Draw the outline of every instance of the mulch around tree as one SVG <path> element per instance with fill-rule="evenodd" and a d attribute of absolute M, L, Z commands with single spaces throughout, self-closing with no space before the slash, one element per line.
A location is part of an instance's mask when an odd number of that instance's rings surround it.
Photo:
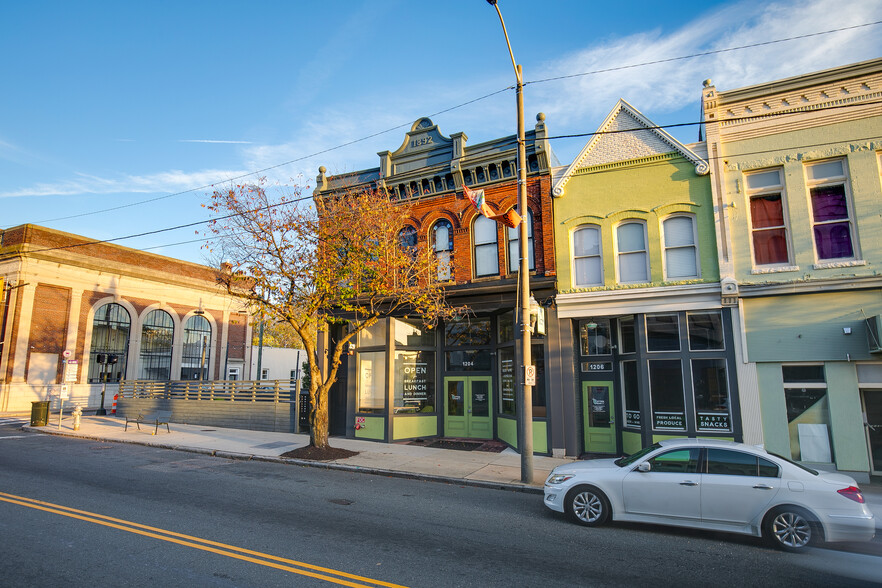
<path fill-rule="evenodd" d="M 348 458 L 356 455 L 360 452 L 333 447 L 323 448 L 308 445 L 281 454 L 281 457 L 317 461 L 331 461 Z"/>

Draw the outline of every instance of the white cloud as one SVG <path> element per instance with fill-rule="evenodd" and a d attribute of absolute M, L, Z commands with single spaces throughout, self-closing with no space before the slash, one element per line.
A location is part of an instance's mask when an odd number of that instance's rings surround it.
<path fill-rule="evenodd" d="M 150 175 L 127 175 L 114 178 L 101 177 L 77 172 L 76 177 L 65 181 L 40 183 L 19 189 L 0 192 L 1 198 L 51 196 L 64 196 L 84 194 L 147 193 L 175 193 L 211 185 L 221 184 L 248 173 L 248 171 L 234 170 L 203 170 L 195 172 L 186 172 L 179 170 L 171 170 Z"/>
<path fill-rule="evenodd" d="M 224 140 L 202 139 L 182 139 L 177 142 L 186 143 L 196 143 L 219 144 L 252 144 L 252 141 L 236 140 Z"/>
<path fill-rule="evenodd" d="M 614 69 L 606 72 L 528 86 L 533 96 L 531 102 L 541 104 L 556 128 L 583 124 L 590 119 L 595 123 L 611 109 L 619 98 L 624 98 L 648 114 L 673 111 L 693 105 L 697 114 L 702 80 L 711 77 L 717 88 L 724 90 L 787 77 L 876 57 L 882 48 L 882 36 L 877 25 L 756 47 L 637 67 L 625 66 L 761 43 L 882 20 L 882 3 L 857 0 L 839 0 L 831 15 L 831 3 L 823 0 L 764 3 L 744 2 L 723 7 L 685 24 L 669 34 L 661 31 L 644 32 L 617 39 L 602 40 L 545 66 L 533 74 L 532 79 L 542 79 L 582 72 Z"/>

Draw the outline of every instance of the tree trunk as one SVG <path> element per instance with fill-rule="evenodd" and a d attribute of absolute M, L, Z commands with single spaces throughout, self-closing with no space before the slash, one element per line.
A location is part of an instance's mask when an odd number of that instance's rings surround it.
<path fill-rule="evenodd" d="M 310 416 L 310 445 L 319 448 L 329 448 L 329 425 L 328 402 L 328 386 L 323 385 L 317 386 L 312 399 L 312 408 Z"/>

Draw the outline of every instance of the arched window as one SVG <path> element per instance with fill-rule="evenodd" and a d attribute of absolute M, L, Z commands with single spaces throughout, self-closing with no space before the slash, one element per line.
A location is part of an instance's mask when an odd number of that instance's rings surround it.
<path fill-rule="evenodd" d="M 663 233 L 665 264 L 665 278 L 669 280 L 699 277 L 694 217 L 685 215 L 678 215 L 667 218 L 663 223 Z"/>
<path fill-rule="evenodd" d="M 200 315 L 193 315 L 186 322 L 184 326 L 181 371 L 181 380 L 209 380 L 211 360 L 211 325 L 205 317 Z"/>
<path fill-rule="evenodd" d="M 146 317 L 143 323 L 141 337 L 140 368 L 139 380 L 170 380 L 174 332 L 174 323 L 171 316 L 167 312 L 158 309 L 150 312 Z"/>
<path fill-rule="evenodd" d="M 640 221 L 628 221 L 618 226 L 616 232 L 616 246 L 618 258 L 619 283 L 640 283 L 649 281 L 649 262 L 646 244 L 646 228 L 644 223 Z"/>
<path fill-rule="evenodd" d="M 125 377 L 131 320 L 128 311 L 122 306 L 115 303 L 109 303 L 98 308 L 93 317 L 88 380 L 91 384 L 103 381 L 117 382 Z M 99 355 L 104 362 L 98 363 Z"/>
<path fill-rule="evenodd" d="M 433 226 L 433 246 L 438 266 L 437 277 L 439 281 L 448 281 L 452 279 L 453 268 L 452 264 L 453 252 L 453 243 L 452 226 L 450 222 L 446 220 L 440 220 Z"/>
<path fill-rule="evenodd" d="M 474 264 L 476 277 L 498 275 L 499 271 L 498 258 L 497 228 L 496 222 L 486 217 L 479 215 L 475 221 L 473 229 L 474 243 Z"/>
<path fill-rule="evenodd" d="M 519 267 L 520 253 L 518 242 L 519 240 L 520 226 L 508 229 L 509 253 L 509 273 L 517 272 Z M 534 257 L 533 234 L 533 218 L 532 213 L 528 208 L 528 213 L 526 218 L 528 238 L 528 262 L 530 271 L 535 269 Z"/>
<path fill-rule="evenodd" d="M 579 226 L 573 233 L 572 240 L 573 274 L 573 283 L 574 287 L 598 286 L 603 284 L 603 270 L 600 227 L 593 225 Z"/>

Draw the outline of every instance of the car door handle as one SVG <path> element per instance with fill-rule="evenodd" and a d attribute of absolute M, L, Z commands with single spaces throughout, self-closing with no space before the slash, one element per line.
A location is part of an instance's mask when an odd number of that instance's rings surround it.
<path fill-rule="evenodd" d="M 680 485 L 689 486 L 697 486 L 698 484 L 699 483 L 689 480 L 684 481 L 680 482 Z"/>
<path fill-rule="evenodd" d="M 765 484 L 758 484 L 753 486 L 754 489 L 761 489 L 768 490 L 773 489 L 773 487 Z"/>

